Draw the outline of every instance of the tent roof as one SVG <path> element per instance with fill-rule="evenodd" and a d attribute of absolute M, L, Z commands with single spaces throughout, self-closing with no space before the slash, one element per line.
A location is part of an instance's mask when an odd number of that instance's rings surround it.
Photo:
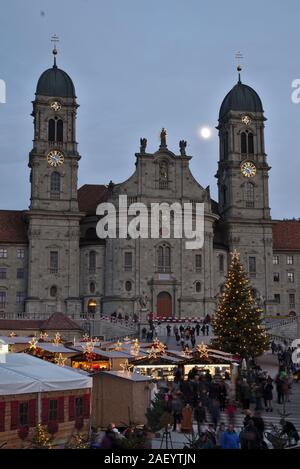
<path fill-rule="evenodd" d="M 69 390 L 91 388 L 92 386 L 92 378 L 83 375 L 69 367 L 62 367 L 29 355 L 24 353 L 9 353 L 1 356 L 0 367 L 0 395 L 20 394 Z"/>

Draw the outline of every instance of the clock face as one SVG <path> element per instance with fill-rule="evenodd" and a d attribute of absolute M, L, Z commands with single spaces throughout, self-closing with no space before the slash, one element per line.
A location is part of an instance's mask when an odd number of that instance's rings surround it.
<path fill-rule="evenodd" d="M 244 176 L 250 178 L 255 176 L 256 174 L 256 167 L 254 163 L 247 161 L 248 162 L 244 162 L 241 166 L 241 171 L 243 175 Z"/>
<path fill-rule="evenodd" d="M 56 150 L 52 150 L 48 153 L 47 157 L 47 161 L 49 165 L 53 167 L 57 167 L 63 164 L 64 162 L 64 156 L 60 151 Z"/>
<path fill-rule="evenodd" d="M 246 115 L 242 117 L 242 122 L 246 125 L 250 125 L 251 121 L 251 118 L 247 115 Z"/>
<path fill-rule="evenodd" d="M 59 111 L 61 108 L 61 104 L 57 101 L 55 101 L 50 104 L 51 109 L 53 109 L 55 111 Z"/>

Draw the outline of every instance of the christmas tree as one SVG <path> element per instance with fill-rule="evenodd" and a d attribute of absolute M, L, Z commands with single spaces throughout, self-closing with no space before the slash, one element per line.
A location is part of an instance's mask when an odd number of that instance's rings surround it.
<path fill-rule="evenodd" d="M 240 261 L 240 255 L 236 250 L 232 255 L 231 263 L 228 273 L 224 291 L 219 303 L 213 324 L 215 339 L 212 344 L 217 349 L 237 355 L 243 358 L 247 358 L 259 356 L 268 349 L 268 337 L 262 325 L 261 310 L 256 306 L 248 278 L 244 268 Z"/>
<path fill-rule="evenodd" d="M 51 439 L 48 435 L 47 431 L 46 431 L 45 427 L 40 424 L 38 424 L 36 428 L 34 430 L 34 434 L 31 443 L 31 447 L 35 449 L 50 449 L 52 448 Z"/>
<path fill-rule="evenodd" d="M 146 416 L 149 429 L 153 432 L 157 432 L 158 431 L 165 426 L 164 420 L 167 415 L 170 421 L 170 415 L 167 411 L 167 404 L 164 398 L 163 392 L 162 394 L 161 392 L 156 394 L 154 398 L 151 402 L 151 407 L 147 409 Z M 169 423 L 169 421 L 165 424 Z"/>

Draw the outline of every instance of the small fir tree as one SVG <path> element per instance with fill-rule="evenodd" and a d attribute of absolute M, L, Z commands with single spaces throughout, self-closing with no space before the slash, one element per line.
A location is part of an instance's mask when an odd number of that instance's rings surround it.
<path fill-rule="evenodd" d="M 32 448 L 37 449 L 52 449 L 51 438 L 46 431 L 45 427 L 40 424 L 38 424 L 34 430 L 33 438 L 32 439 L 31 444 Z"/>

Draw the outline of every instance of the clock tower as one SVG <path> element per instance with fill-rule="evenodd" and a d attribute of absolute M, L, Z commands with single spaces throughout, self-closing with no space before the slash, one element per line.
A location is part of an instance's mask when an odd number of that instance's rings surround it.
<path fill-rule="evenodd" d="M 241 82 L 239 66 L 239 77 L 238 82 L 226 96 L 220 108 L 218 129 L 220 145 L 218 169 L 217 173 L 219 198 L 219 209 L 221 217 L 220 229 L 227 242 L 230 251 L 237 249 L 241 254 L 241 258 L 249 275 L 256 296 L 263 300 L 263 308 L 266 312 L 268 305 L 268 300 L 272 298 L 271 278 L 272 256 L 272 224 L 269 205 L 268 180 L 269 167 L 265 151 L 264 134 L 265 117 L 261 100 L 255 90 Z"/>
<path fill-rule="evenodd" d="M 28 297 L 25 310 L 29 313 L 50 315 L 55 312 L 62 312 L 72 316 L 81 312 L 81 305 L 79 294 L 79 224 L 81 217 L 78 209 L 77 190 L 77 175 L 80 156 L 77 149 L 76 134 L 76 119 L 77 105 L 74 85 L 69 75 L 57 67 L 56 60 L 57 51 L 55 46 L 53 50 L 54 60 L 53 67 L 45 71 L 38 80 L 32 115 L 34 119 L 34 133 L 33 148 L 30 153 L 29 160 L 31 191 L 30 209 L 27 213 L 29 229 L 28 233 L 29 244 Z"/>

